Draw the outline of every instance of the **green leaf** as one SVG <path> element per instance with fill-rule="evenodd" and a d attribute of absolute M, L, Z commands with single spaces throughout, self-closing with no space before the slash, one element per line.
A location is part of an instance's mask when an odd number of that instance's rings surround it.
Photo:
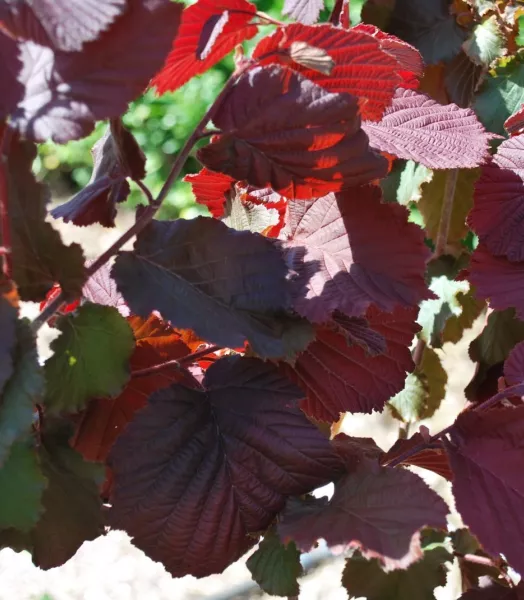
<path fill-rule="evenodd" d="M 519 17 L 518 17 L 517 21 L 518 27 L 518 33 L 515 39 L 515 43 L 516 42 L 518 46 L 524 46 L 524 15 L 523 15 Z"/>
<path fill-rule="evenodd" d="M 433 347 L 441 347 L 443 339 L 443 332 L 446 326 L 448 320 L 454 316 L 458 317 L 461 316 L 463 309 L 458 297 L 459 293 L 466 294 L 469 292 L 469 283 L 466 281 L 457 281 L 449 279 L 445 276 L 440 276 L 432 279 L 431 283 L 429 287 L 439 298 L 422 301 L 417 322 L 421 325 L 422 329 L 420 336 L 427 344 Z"/>
<path fill-rule="evenodd" d="M 465 330 L 470 329 L 485 307 L 486 302 L 477 298 L 471 289 L 467 293 L 460 291 L 456 294 L 456 299 L 462 310 L 459 315 L 453 314 L 448 318 L 442 333 L 442 342 L 450 342 L 455 344 L 459 342 L 462 338 Z"/>
<path fill-rule="evenodd" d="M 39 451 L 42 470 L 49 482 L 41 500 L 44 511 L 36 526 L 31 533 L 31 544 L 35 564 L 45 569 L 59 566 L 71 558 L 85 541 L 93 540 L 103 533 L 103 522 L 99 486 L 104 481 L 105 469 L 101 464 L 85 461 L 81 455 L 70 448 L 68 440 L 71 432 L 68 425 L 51 423 L 42 434 L 42 443 Z"/>
<path fill-rule="evenodd" d="M 266 534 L 258 549 L 248 560 L 246 564 L 251 573 L 254 580 L 258 583 L 262 590 L 268 594 L 278 596 L 299 596 L 299 585 L 296 579 L 302 575 L 302 567 L 300 561 L 300 554 L 293 540 L 286 545 L 281 542 L 277 533 L 272 528 Z"/>
<path fill-rule="evenodd" d="M 381 181 L 381 186 L 387 201 L 394 201 L 402 205 L 407 206 L 412 202 L 417 202 L 421 197 L 421 185 L 430 181 L 433 173 L 430 169 L 411 160 L 407 160 L 402 165 L 402 161 L 397 161 L 391 173 L 386 178 Z"/>
<path fill-rule="evenodd" d="M 499 579 L 500 571 L 494 566 L 476 563 L 459 557 L 458 562 L 462 578 L 463 589 L 479 586 L 481 577 L 490 577 L 495 580 Z M 454 551 L 459 554 L 464 555 L 468 554 L 480 556 L 486 558 L 491 558 L 482 549 L 480 543 L 467 527 L 452 532 L 450 536 Z"/>
<path fill-rule="evenodd" d="M 19 293 L 22 300 L 35 301 L 44 300 L 47 293 L 55 283 L 59 283 L 68 298 L 80 296 L 85 279 L 84 257 L 81 247 L 77 244 L 66 246 L 62 241 L 58 232 L 46 221 L 47 207 L 50 197 L 47 187 L 37 181 L 31 171 L 32 163 L 36 155 L 36 146 L 29 142 L 22 142 L 15 138 L 10 145 L 7 165 L 9 200 L 9 213 L 13 267 L 13 278 L 17 283 Z"/>
<path fill-rule="evenodd" d="M 388 405 L 394 417 L 403 422 L 415 422 L 431 417 L 439 407 L 446 394 L 447 374 L 442 365 L 439 357 L 434 350 L 426 346 L 424 350 L 422 360 L 413 373 L 410 373 L 407 377 L 404 389 L 391 399 Z"/>
<path fill-rule="evenodd" d="M 129 379 L 129 360 L 134 347 L 134 336 L 128 323 L 115 308 L 87 303 L 73 313 L 62 317 L 57 322 L 57 327 L 62 333 L 51 345 L 54 355 L 47 360 L 44 367 L 47 385 L 45 404 L 48 411 L 55 413 L 62 411 L 74 412 L 82 409 L 90 398 L 98 396 L 114 396 L 118 394 Z"/>
<path fill-rule="evenodd" d="M 434 588 L 446 585 L 446 578 L 447 568 L 444 563 L 454 560 L 452 556 L 445 548 L 438 547 L 424 553 L 424 557 L 404 570 L 400 569 L 386 573 L 381 567 L 378 559 L 367 560 L 357 551 L 347 562 L 343 573 L 342 582 L 350 597 L 364 597 L 370 600 L 434 600 Z"/>
<path fill-rule="evenodd" d="M 29 531 L 37 522 L 41 512 L 41 504 L 42 494 L 46 485 L 46 480 L 41 471 L 39 466 L 35 449 L 31 439 L 19 441 L 12 446 L 8 459 L 0 470 L 0 530 L 14 528 L 23 531 Z"/>
<path fill-rule="evenodd" d="M 505 136 L 504 122 L 515 112 L 519 109 L 524 101 L 524 51 L 520 51 L 515 57 L 501 59 L 497 68 L 487 76 L 480 91 L 476 97 L 473 108 L 480 120 L 489 131 Z"/>
<path fill-rule="evenodd" d="M 271 204 L 266 205 L 262 204 L 255 204 L 241 198 L 241 193 L 233 193 L 229 194 L 226 200 L 225 211 L 225 216 L 222 220 L 227 226 L 240 231 L 244 230 L 248 230 L 254 233 L 261 233 L 269 227 L 276 225 L 279 220 L 279 212 L 274 208 L 270 208 Z"/>
<path fill-rule="evenodd" d="M 447 244 L 451 246 L 459 244 L 469 230 L 466 224 L 466 217 L 473 205 L 474 184 L 480 175 L 480 169 L 461 169 L 458 174 L 453 201 L 453 205 Z M 441 170 L 434 172 L 432 180 L 422 185 L 422 195 L 417 207 L 422 215 L 427 234 L 433 241 L 437 239 L 441 218 L 447 178 L 449 171 Z"/>
<path fill-rule="evenodd" d="M 25 439 L 31 430 L 34 407 L 43 397 L 45 383 L 42 370 L 39 364 L 34 337 L 26 321 L 18 321 L 16 325 L 17 333 L 17 341 L 14 353 L 14 373 L 7 383 L 0 401 L 0 467 L 6 460 L 12 445 L 18 440 Z"/>
<path fill-rule="evenodd" d="M 492 16 L 475 26 L 469 38 L 463 43 L 463 49 L 474 63 L 488 67 L 497 58 L 503 54 L 505 42 L 505 38 L 500 29 L 495 15 Z"/>
<path fill-rule="evenodd" d="M 491 366 L 505 361 L 509 354 L 516 344 L 524 340 L 524 322 L 516 318 L 514 309 L 507 309 L 503 311 L 494 311 L 489 316 L 486 325 L 479 336 L 471 343 L 469 351 L 470 356 L 473 361 L 482 363 L 488 366 Z"/>

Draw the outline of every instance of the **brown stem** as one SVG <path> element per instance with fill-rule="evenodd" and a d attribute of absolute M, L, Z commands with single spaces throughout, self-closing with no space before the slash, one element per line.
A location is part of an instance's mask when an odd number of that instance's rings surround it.
<path fill-rule="evenodd" d="M 459 552 L 452 553 L 457 557 L 468 562 L 489 567 L 496 569 L 505 580 L 511 588 L 515 586 L 514 582 L 509 576 L 505 569 L 492 560 L 491 558 L 479 555 L 473 554 L 463 554 Z"/>
<path fill-rule="evenodd" d="M 413 352 L 413 361 L 416 367 L 419 367 L 422 361 L 424 353 L 426 347 L 426 343 L 423 339 L 419 338 L 417 342 L 417 344 Z"/>
<path fill-rule="evenodd" d="M 145 196 L 147 200 L 149 205 L 153 205 L 154 201 L 152 194 L 148 187 L 141 181 L 139 180 L 134 180 L 134 183 L 138 186 Z"/>
<path fill-rule="evenodd" d="M 128 230 L 116 241 L 86 269 L 86 277 L 90 277 L 112 258 L 126 243 L 141 232 L 153 219 L 156 213 L 167 196 L 173 184 L 178 177 L 195 143 L 199 140 L 207 125 L 213 118 L 224 100 L 242 73 L 252 65 L 246 64 L 233 73 L 214 102 L 207 111 L 180 151 L 172 166 L 168 176 L 156 199 L 151 202 L 142 212 L 132 227 Z M 33 321 L 31 325 L 33 332 L 37 332 L 44 323 L 58 310 L 65 300 L 65 296 L 62 291 Z"/>
<path fill-rule="evenodd" d="M 445 253 L 448 239 L 452 215 L 454 198 L 459 170 L 457 169 L 453 169 L 448 171 L 446 178 L 442 208 L 434 255 L 434 258 L 437 258 Z"/>
<path fill-rule="evenodd" d="M 342 11 L 344 7 L 344 0 L 335 0 L 335 3 L 333 9 L 329 18 L 329 22 L 336 26 L 340 25 L 340 19 Z"/>
<path fill-rule="evenodd" d="M 272 24 L 281 27 L 285 26 L 286 24 L 277 20 L 274 19 L 265 13 L 263 12 L 257 11 L 255 15 L 264 21 L 269 24 Z"/>
<path fill-rule="evenodd" d="M 2 256 L 3 264 L 3 273 L 8 279 L 12 278 L 13 267 L 12 260 L 12 243 L 9 213 L 9 193 L 6 170 L 7 166 L 8 151 L 11 138 L 11 130 L 6 126 L 3 132 L 0 144 L 1 151 L 0 160 L 0 223 L 2 239 L 2 245 L 4 252 Z"/>
<path fill-rule="evenodd" d="M 188 355 L 176 360 L 172 360 L 156 365 L 131 372 L 131 377 L 141 377 L 157 373 L 166 369 L 173 367 L 178 369 L 184 364 L 188 364 L 194 362 L 200 358 L 208 355 L 222 349 L 220 346 L 213 345 Z"/>

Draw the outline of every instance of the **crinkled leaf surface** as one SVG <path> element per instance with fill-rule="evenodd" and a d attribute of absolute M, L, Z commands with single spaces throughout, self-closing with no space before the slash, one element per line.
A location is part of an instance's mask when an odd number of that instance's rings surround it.
<path fill-rule="evenodd" d="M 407 376 L 404 389 L 396 395 L 389 401 L 388 406 L 395 417 L 404 422 L 416 422 L 431 417 L 439 407 L 445 395 L 448 376 L 441 363 L 439 355 L 432 348 L 425 346 L 420 364 L 416 366 L 415 371 Z"/>
<path fill-rule="evenodd" d="M 44 300 L 47 293 L 55 283 L 59 283 L 61 288 L 69 298 L 79 296 L 85 279 L 83 252 L 78 244 L 64 245 L 59 235 L 45 219 L 49 193 L 48 188 L 37 181 L 31 171 L 32 163 L 36 155 L 36 149 L 32 143 L 19 141 L 15 137 L 10 145 L 6 169 L 9 195 L 9 219 L 10 225 L 13 268 L 13 277 L 17 283 L 21 300 L 38 301 Z"/>
<path fill-rule="evenodd" d="M 83 543 L 97 538 L 104 533 L 102 509 L 98 486 L 103 481 L 103 466 L 84 461 L 80 454 L 70 448 L 68 443 L 69 427 L 52 424 L 43 434 L 39 454 L 42 470 L 48 481 L 42 497 L 43 514 L 30 535 L 34 563 L 44 569 L 60 566 L 72 557 Z"/>
<path fill-rule="evenodd" d="M 524 133 L 524 104 L 510 117 L 505 121 L 504 126 L 507 132 L 510 136 L 519 135 Z"/>
<path fill-rule="evenodd" d="M 362 315 L 371 304 L 389 313 L 397 306 L 415 306 L 429 295 L 424 278 L 426 261 L 429 253 L 424 245 L 423 234 L 419 227 L 408 222 L 406 210 L 396 204 L 381 204 L 381 190 L 377 185 L 350 189 L 310 201 L 290 201 L 286 228 L 281 232 L 285 259 L 291 272 L 297 273 L 291 283 L 294 309 L 314 322 L 325 322 L 336 309 L 350 316 Z M 383 244 L 396 248 L 396 252 L 383 253 Z"/>
<path fill-rule="evenodd" d="M 25 439 L 31 432 L 33 413 L 36 403 L 41 403 L 44 390 L 45 382 L 38 358 L 34 336 L 31 331 L 29 325 L 24 321 L 18 321 L 16 325 L 16 343 L 12 353 L 14 369 L 12 376 L 6 383 L 0 401 L 0 467 L 7 460 L 12 446 L 16 441 Z"/>
<path fill-rule="evenodd" d="M 372 413 L 374 410 L 381 411 L 388 400 L 403 388 L 407 371 L 412 371 L 414 367 L 409 347 L 418 328 L 415 322 L 416 316 L 416 309 L 397 309 L 392 313 L 381 313 L 371 306 L 366 315 L 371 329 L 383 336 L 387 344 L 387 352 L 371 357 L 360 344 L 354 344 L 343 332 L 330 326 L 321 326 L 316 328 L 316 339 L 301 353 L 293 366 L 284 365 L 283 370 L 305 391 L 306 397 L 302 404 L 303 410 L 310 416 L 318 420 L 330 422 L 339 420 L 341 413 L 348 412 Z"/>
<path fill-rule="evenodd" d="M 161 70 L 154 78 L 152 83 L 160 93 L 179 88 L 194 76 L 205 72 L 245 40 L 253 38 L 258 33 L 258 27 L 249 24 L 256 12 L 256 6 L 245 0 L 199 0 L 184 10 L 179 31 L 174 39 L 172 48 Z"/>
<path fill-rule="evenodd" d="M 199 336 L 214 343 L 233 348 L 241 347 L 247 339 L 259 355 L 277 357 L 289 354 L 288 337 L 295 334 L 286 328 L 287 324 L 274 317 L 288 306 L 286 267 L 278 249 L 261 236 L 244 231 L 237 231 L 214 219 L 199 217 L 191 221 L 162 222 L 154 221 L 138 237 L 134 252 L 121 252 L 112 271 L 119 289 L 133 312 L 146 318 L 152 310 L 157 310 L 176 327 L 193 329 Z"/>
<path fill-rule="evenodd" d="M 324 0 L 285 0 L 283 10 L 283 14 L 291 17 L 305 24 L 311 25 L 317 21 L 321 11 L 324 7 Z M 293 594 L 280 594 L 283 595 L 295 595 Z"/>
<path fill-rule="evenodd" d="M 406 569 L 398 569 L 386 573 L 381 567 L 379 560 L 375 559 L 367 560 L 358 552 L 348 559 L 342 577 L 342 584 L 348 592 L 350 597 L 364 597 L 368 600 L 405 600 L 413 598 L 419 600 L 435 600 L 434 588 L 446 585 L 447 568 L 444 562 L 452 562 L 453 556 L 443 547 L 438 547 L 424 552 L 424 556 L 418 561 L 412 564 Z"/>
<path fill-rule="evenodd" d="M 76 412 L 82 409 L 90 398 L 98 396 L 114 396 L 118 394 L 129 379 L 129 359 L 134 348 L 133 332 L 124 318 L 119 313 L 116 308 L 87 303 L 72 314 L 61 317 L 57 322 L 57 327 L 62 334 L 50 344 L 54 354 L 45 362 L 46 392 L 45 403 L 47 411 L 54 413 L 65 412 Z"/>
<path fill-rule="evenodd" d="M 356 185 L 367 183 L 386 174 L 386 160 L 369 150 L 367 137 L 360 127 L 357 98 L 344 93 L 331 93 L 303 76 L 289 69 L 273 65 L 265 67 L 255 67 L 243 75 L 221 105 L 212 120 L 222 132 L 214 137 L 211 143 L 197 151 L 197 157 L 207 168 L 224 173 L 238 180 L 245 180 L 254 187 L 263 188 L 269 187 L 285 197 L 307 199 Z"/>
<path fill-rule="evenodd" d="M 0 5 L 0 19 L 4 28 L 8 30 L 13 36 L 29 39 L 41 45 L 68 52 L 80 50 L 84 43 L 96 40 L 102 31 L 106 30 L 127 8 L 127 0 L 4 0 Z"/>
<path fill-rule="evenodd" d="M 255 543 L 256 537 L 248 537 L 248 532 L 257 533 L 269 526 L 289 495 L 306 493 L 340 474 L 341 464 L 326 439 L 293 404 L 301 397 L 301 392 L 271 365 L 253 358 L 229 357 L 217 361 L 207 370 L 202 391 L 174 385 L 153 395 L 145 409 L 138 414 L 114 446 L 110 462 L 115 474 L 115 488 L 111 521 L 113 527 L 125 529 L 134 539 L 134 543 L 156 561 L 161 561 L 173 576 L 192 574 L 199 577 L 222 571 Z"/>
<path fill-rule="evenodd" d="M 247 560 L 246 565 L 251 573 L 252 577 L 267 594 L 278 596 L 299 596 L 299 585 L 296 579 L 302 575 L 303 570 L 300 561 L 300 553 L 293 541 L 285 546 L 280 540 L 275 530 L 271 528 L 264 536 L 264 538 L 256 552 Z"/>
<path fill-rule="evenodd" d="M 524 261 L 524 135 L 519 135 L 503 142 L 499 147 L 497 153 L 491 161 L 481 169 L 481 176 L 475 186 L 475 203 L 467 221 L 485 245 L 495 256 L 506 255 L 510 261 Z"/>
<path fill-rule="evenodd" d="M 505 135 L 504 123 L 515 111 L 519 109 L 524 101 L 524 55 L 521 51 L 517 56 L 505 61 L 491 73 L 487 74 L 474 102 L 473 107 L 480 120 L 489 131 L 501 135 Z"/>
<path fill-rule="evenodd" d="M 116 283 L 111 276 L 111 267 L 106 263 L 89 278 L 83 288 L 82 295 L 85 299 L 95 304 L 99 304 L 116 308 L 124 317 L 129 316 L 129 310 L 122 296 L 118 291 Z"/>
<path fill-rule="evenodd" d="M 276 30 L 272 35 L 262 39 L 255 49 L 254 56 L 264 64 L 278 62 L 289 66 L 324 88 L 332 92 L 347 92 L 362 100 L 361 111 L 363 118 L 375 121 L 379 120 L 390 103 L 396 89 L 402 84 L 401 67 L 395 58 L 382 49 L 381 42 L 365 32 L 353 30 L 348 31 L 325 24 L 313 27 L 309 27 L 299 24 L 294 24 Z M 303 42 L 315 48 L 324 50 L 335 64 L 328 74 L 299 64 L 290 57 L 292 45 L 298 42 Z"/>
<path fill-rule="evenodd" d="M 513 348 L 504 364 L 504 375 L 506 380 L 509 385 L 515 385 L 524 381 L 524 342 L 521 342 Z"/>
<path fill-rule="evenodd" d="M 93 162 L 93 171 L 89 183 L 69 201 L 54 209 L 51 213 L 55 218 L 63 218 L 64 222 L 71 222 L 79 226 L 83 226 L 98 223 L 106 227 L 115 227 L 116 205 L 126 199 L 131 189 L 125 177 L 130 177 L 136 180 L 141 180 L 145 175 L 145 157 L 134 137 L 118 120 L 114 127 L 108 127 L 103 137 L 95 143 L 92 150 Z"/>
<path fill-rule="evenodd" d="M 182 6 L 168 0 L 129 0 L 125 14 L 95 40 L 85 45 L 81 52 L 68 52 L 56 51 L 29 41 L 19 43 L 20 55 L 23 65 L 19 78 L 25 88 L 25 95 L 11 114 L 10 125 L 26 137 L 38 141 L 52 140 L 61 143 L 83 137 L 92 130 L 95 121 L 120 116 L 127 108 L 129 102 L 140 95 L 154 73 L 161 65 L 177 32 Z"/>
<path fill-rule="evenodd" d="M 46 485 L 46 480 L 42 473 L 37 458 L 33 442 L 29 439 L 16 441 L 11 448 L 7 460 L 0 468 L 0 522 L 0 530 L 11 528 L 26 532 L 30 530 L 37 522 L 40 516 L 42 494 Z"/>
<path fill-rule="evenodd" d="M 448 509 L 443 500 L 416 475 L 406 470 L 383 467 L 364 461 L 356 471 L 345 475 L 336 482 L 334 495 L 326 504 L 324 500 L 313 503 L 300 504 L 295 501 L 289 502 L 277 527 L 282 541 L 294 540 L 300 549 L 307 551 L 322 537 L 329 545 L 348 545 L 361 547 L 377 556 L 399 560 L 409 554 L 412 536 L 425 525 L 445 528 Z"/>
<path fill-rule="evenodd" d="M 18 311 L 7 299 L 0 295 L 0 329 L 1 333 L 0 348 L 0 396 L 5 385 L 13 373 L 13 352 L 16 342 L 16 324 Z"/>
<path fill-rule="evenodd" d="M 363 123 L 363 127 L 369 138 L 371 147 L 401 158 L 414 160 L 430 168 L 444 169 L 457 168 L 473 168 L 488 158 L 488 144 L 491 134 L 485 131 L 472 109 L 463 109 L 453 104 L 443 106 L 424 94 L 400 88 L 396 93 L 392 103 L 385 113 L 381 121 L 377 123 L 367 121 Z"/>
<path fill-rule="evenodd" d="M 446 446 L 454 476 L 453 491 L 457 508 L 465 523 L 478 538 L 487 552 L 493 555 L 503 553 L 512 567 L 519 571 L 524 570 L 524 523 L 521 517 L 524 500 L 524 482 L 522 476 L 522 438 L 524 430 L 524 405 L 516 408 L 498 408 L 483 412 L 466 412 L 459 415 Z M 509 514 L 513 515 L 511 527 L 504 526 Z"/>
<path fill-rule="evenodd" d="M 216 173 L 205 168 L 203 168 L 199 173 L 186 175 L 184 181 L 190 182 L 196 202 L 207 207 L 210 212 L 215 218 L 223 217 L 226 198 L 226 193 L 230 191 L 235 180 L 228 176 L 221 173 Z"/>

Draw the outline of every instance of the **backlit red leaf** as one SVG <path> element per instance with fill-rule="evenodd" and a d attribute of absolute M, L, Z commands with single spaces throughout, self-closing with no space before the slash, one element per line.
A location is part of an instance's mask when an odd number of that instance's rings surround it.
<path fill-rule="evenodd" d="M 489 251 L 496 256 L 503 255 L 512 261 L 524 261 L 524 223 L 522 217 L 524 213 L 524 135 L 519 135 L 503 142 L 499 147 L 497 153 L 489 163 L 482 167 L 481 176 L 475 184 L 474 206 L 468 217 L 469 224 Z"/>
<path fill-rule="evenodd" d="M 414 160 L 428 167 L 441 169 L 456 168 L 472 168 L 484 162 L 488 157 L 488 142 L 492 135 L 486 131 L 471 109 L 462 109 L 453 104 L 443 105 L 439 104 L 426 95 L 409 90 L 399 89 L 396 93 L 392 103 L 379 123 L 367 121 L 363 123 L 363 128 L 369 137 L 371 146 L 381 151 L 390 153 L 400 158 Z"/>
<path fill-rule="evenodd" d="M 331 92 L 346 92 L 354 95 L 363 101 L 361 111 L 363 118 L 371 120 L 379 120 L 390 103 L 395 91 L 402 83 L 402 77 L 398 72 L 401 68 L 396 59 L 382 48 L 381 41 L 364 32 L 353 30 L 348 31 L 325 24 L 313 27 L 299 24 L 293 24 L 277 30 L 271 35 L 261 40 L 252 55 L 263 64 L 279 62 L 290 67 Z M 315 70 L 306 68 L 293 61 L 290 56 L 291 45 L 296 42 L 305 42 L 311 46 L 325 50 L 334 62 L 334 67 L 328 75 Z"/>
<path fill-rule="evenodd" d="M 199 173 L 186 175 L 183 181 L 190 182 L 196 202 L 207 207 L 211 214 L 216 218 L 222 217 L 224 213 L 225 195 L 231 188 L 235 180 L 227 175 L 211 171 L 203 167 Z"/>
<path fill-rule="evenodd" d="M 373 180 L 386 174 L 386 160 L 369 150 L 367 137 L 360 128 L 357 99 L 347 94 L 331 93 L 292 70 L 275 66 L 254 68 L 243 75 L 221 105 L 213 120 L 222 133 L 198 151 L 197 157 L 209 169 L 227 174 L 237 180 L 245 180 L 254 187 L 263 188 L 270 187 L 276 192 L 289 198 L 308 199 Z"/>
<path fill-rule="evenodd" d="M 23 65 L 18 79 L 25 87 L 25 96 L 13 109 L 10 124 L 28 138 L 38 141 L 53 140 L 60 143 L 83 137 L 92 130 L 95 121 L 119 116 L 127 110 L 128 103 L 141 93 L 166 56 L 171 42 L 177 31 L 182 7 L 177 3 L 166 0 L 129 0 L 125 14 L 95 40 L 85 45 L 81 52 L 65 52 L 52 50 L 29 41 L 19 42 L 19 54 Z"/>
<path fill-rule="evenodd" d="M 178 89 L 193 77 L 206 71 L 244 41 L 257 35 L 258 27 L 249 24 L 256 12 L 256 6 L 246 0 L 199 0 L 194 4 L 183 11 L 180 28 L 174 40 L 172 49 L 161 71 L 154 77 L 152 84 L 160 94 Z"/>
<path fill-rule="evenodd" d="M 370 460 L 362 461 L 356 471 L 347 474 L 336 481 L 334 494 L 329 502 L 299 504 L 295 501 L 288 502 L 278 525 L 278 532 L 283 542 L 292 539 L 302 551 L 308 551 L 322 537 L 330 546 L 339 545 L 363 548 L 367 555 L 399 561 L 409 554 L 412 537 L 423 526 L 445 528 L 448 509 L 444 501 L 415 474 L 400 468 L 392 469 L 375 465 Z"/>
<path fill-rule="evenodd" d="M 524 104 L 518 111 L 511 116 L 505 121 L 504 126 L 507 132 L 512 136 L 519 135 L 524 133 Z"/>
<path fill-rule="evenodd" d="M 430 252 L 425 248 L 423 231 L 417 226 L 408 222 L 408 211 L 399 205 L 381 203 L 382 192 L 378 186 L 367 186 L 347 190 L 310 201 L 290 201 L 286 227 L 281 234 L 285 258 L 291 272 L 298 273 L 291 283 L 295 311 L 315 322 L 325 322 L 336 309 L 350 316 L 362 315 L 371 303 L 385 311 L 391 311 L 397 306 L 415 306 L 430 295 L 424 278 L 426 262 Z M 396 252 L 384 253 L 384 245 L 395 248 Z"/>
<path fill-rule="evenodd" d="M 283 14 L 291 17 L 298 21 L 309 25 L 317 22 L 319 16 L 321 11 L 324 7 L 324 0 L 285 0 L 283 10 Z"/>
<path fill-rule="evenodd" d="M 417 311 L 413 309 L 396 309 L 392 314 L 379 312 L 371 306 L 366 315 L 371 329 L 383 336 L 387 344 L 387 352 L 376 356 L 370 356 L 360 344 L 353 344 L 345 334 L 329 326 L 317 327 L 316 338 L 298 358 L 293 366 L 283 364 L 284 371 L 306 392 L 306 398 L 302 403 L 303 410 L 312 417 L 320 421 L 338 421 L 341 413 L 348 412 L 372 413 L 374 410 L 381 411 L 388 400 L 403 388 L 407 372 L 413 370 L 414 366 L 409 348 L 415 334 L 419 329 L 415 322 Z"/>
<path fill-rule="evenodd" d="M 130 312 L 122 296 L 118 291 L 115 281 L 112 278 L 110 272 L 110 266 L 106 263 L 89 278 L 83 288 L 82 295 L 85 299 L 96 304 L 115 307 L 124 317 L 128 317 Z M 87 267 L 92 263 L 88 260 Z"/>
<path fill-rule="evenodd" d="M 524 507 L 524 482 L 522 467 L 524 456 L 522 441 L 524 434 L 524 405 L 516 408 L 498 408 L 483 412 L 467 412 L 460 414 L 450 435 L 450 441 L 445 443 L 454 477 L 453 491 L 457 508 L 465 523 L 478 538 L 487 552 L 493 555 L 503 553 L 513 568 L 520 572 L 524 571 L 524 521 L 522 516 Z M 511 515 L 511 527 L 508 527 L 508 515 Z"/>
<path fill-rule="evenodd" d="M 0 19 L 3 28 L 16 37 L 29 39 L 41 45 L 68 52 L 80 50 L 84 43 L 97 39 L 101 32 L 107 30 L 111 23 L 127 9 L 127 0 L 4 0 L 0 5 Z"/>
<path fill-rule="evenodd" d="M 524 319 L 524 261 L 516 262 L 511 262 L 505 257 L 492 255 L 482 242 L 473 253 L 469 269 L 468 279 L 475 287 L 477 297 L 488 299 L 492 308 L 499 310 L 503 310 L 511 307 L 515 308 L 519 317 Z"/>
<path fill-rule="evenodd" d="M 133 542 L 154 560 L 162 562 L 173 576 L 192 574 L 200 577 L 221 571 L 240 556 L 256 542 L 256 536 L 248 537 L 249 533 L 257 534 L 269 526 L 289 495 L 305 493 L 329 481 L 341 472 L 342 464 L 326 439 L 294 405 L 302 393 L 271 365 L 253 358 L 227 357 L 209 367 L 204 380 L 205 390 L 200 391 L 174 385 L 153 395 L 147 407 L 139 413 L 113 448 L 111 462 L 115 475 L 115 489 L 111 519 L 112 526 L 125 529 L 134 538 Z"/>

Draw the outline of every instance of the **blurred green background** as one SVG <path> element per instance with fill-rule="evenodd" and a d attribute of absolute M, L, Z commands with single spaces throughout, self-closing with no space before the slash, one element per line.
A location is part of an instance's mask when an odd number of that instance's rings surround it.
<path fill-rule="evenodd" d="M 131 104 L 127 113 L 123 118 L 125 125 L 132 131 L 147 157 L 147 177 L 145 182 L 155 196 L 159 191 L 179 150 L 219 91 L 233 69 L 232 57 L 228 56 L 208 72 L 192 80 L 176 92 L 157 97 L 151 89 L 140 98 Z M 82 140 L 60 145 L 48 142 L 39 146 L 39 154 L 34 166 L 36 175 L 51 185 L 54 200 L 65 201 L 88 183 L 91 174 L 92 164 L 90 149 L 103 133 L 107 124 L 100 122 L 90 136 Z M 173 187 L 160 213 L 160 218 L 189 218 L 206 212 L 204 208 L 195 204 L 189 184 L 179 180 Z M 253 0 L 259 10 L 267 13 L 279 20 L 283 20 L 282 11 L 284 0 Z M 273 31 L 275 27 L 262 27 L 257 37 L 244 44 L 248 54 L 260 39 Z M 200 168 L 198 161 L 192 155 L 186 163 L 182 174 L 198 172 Z M 360 9 L 365 0 L 351 0 L 352 19 L 354 24 L 359 21 Z M 126 205 L 132 208 L 144 200 L 140 191 L 135 187 Z M 326 0 L 326 9 L 321 17 L 321 22 L 327 20 L 335 0 Z M 194 0 L 185 0 L 184 5 L 194 4 Z"/>

